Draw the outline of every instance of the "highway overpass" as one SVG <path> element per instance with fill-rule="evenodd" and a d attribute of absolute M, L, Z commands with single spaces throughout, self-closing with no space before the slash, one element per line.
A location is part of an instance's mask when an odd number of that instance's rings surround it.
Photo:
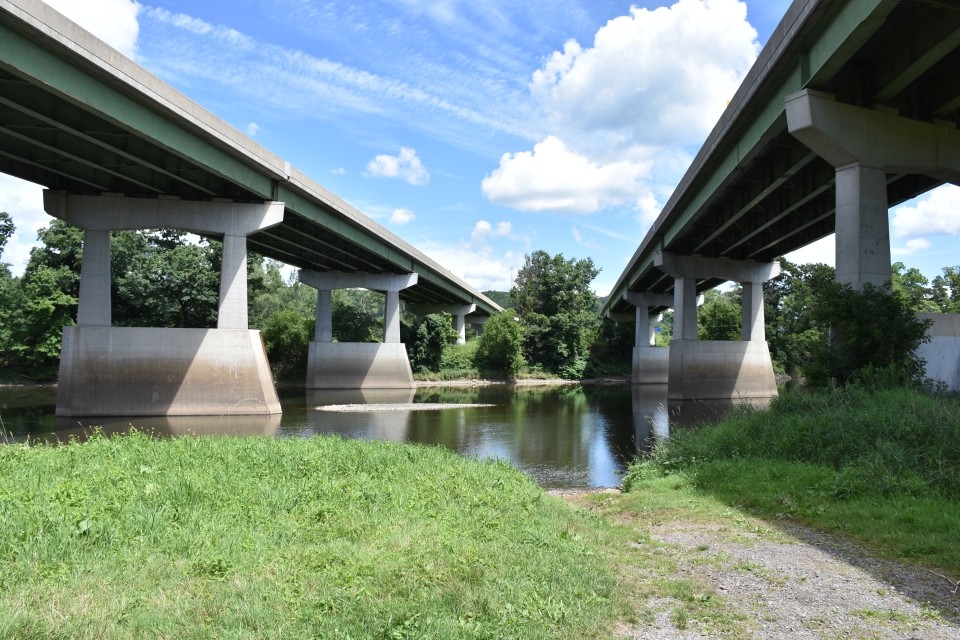
<path fill-rule="evenodd" d="M 451 309 L 457 326 L 482 323 L 500 307 L 471 286 L 267 150 L 39 0 L 0 0 L 0 171 L 43 186 L 45 211 L 85 229 L 77 327 L 64 327 L 57 404 L 57 415 L 172 415 L 278 413 L 280 409 L 261 337 L 247 323 L 246 250 L 299 267 L 302 281 L 319 288 L 317 332 L 310 351 L 310 379 L 343 388 L 413 388 L 412 372 L 399 332 L 400 301 L 435 310 Z M 110 233 L 119 229 L 176 228 L 224 241 L 217 329 L 170 329 L 111 326 Z M 385 292 L 384 344 L 332 342 L 330 289 L 344 287 L 378 288 Z"/>
<path fill-rule="evenodd" d="M 488 316 L 500 307 L 452 273 L 284 161 L 39 0 L 0 0 L 0 171 L 53 189 L 81 195 L 122 194 L 130 198 L 176 197 L 194 202 L 227 199 L 239 203 L 284 202 L 285 214 L 282 224 L 247 237 L 250 250 L 305 270 L 393 274 L 418 273 L 418 283 L 400 293 L 403 300 L 420 304 L 476 304 L 475 315 Z"/>
<path fill-rule="evenodd" d="M 654 265 L 654 255 L 661 251 L 725 259 L 768 262 L 836 231 L 836 165 L 789 132 L 786 98 L 806 88 L 850 109 L 853 120 L 862 123 L 865 118 L 891 121 L 891 126 L 909 130 L 920 124 L 918 136 L 929 132 L 955 136 L 960 112 L 960 3 L 955 0 L 795 0 L 787 12 L 689 168 L 612 289 L 604 311 L 620 312 L 634 309 L 622 296 L 627 291 L 660 293 L 673 292 L 674 279 Z M 943 167 L 898 166 L 885 164 L 886 204 L 890 208 L 940 185 L 952 177 Z M 722 278 L 699 278 L 695 288 L 700 292 L 723 283 Z"/>
<path fill-rule="evenodd" d="M 616 319 L 635 309 L 637 337 L 634 359 L 634 382 L 656 381 L 669 384 L 670 399 L 767 397 L 777 394 L 764 335 L 762 283 L 780 271 L 774 259 L 835 232 L 837 280 L 859 289 L 866 283 L 881 285 L 891 280 L 888 209 L 947 182 L 960 183 L 960 2 L 953 0 L 795 0 L 611 291 L 602 311 Z M 730 280 L 743 284 L 742 341 L 697 341 L 696 294 Z M 669 306 L 675 308 L 674 335 L 668 355 L 648 346 L 649 315 Z"/>

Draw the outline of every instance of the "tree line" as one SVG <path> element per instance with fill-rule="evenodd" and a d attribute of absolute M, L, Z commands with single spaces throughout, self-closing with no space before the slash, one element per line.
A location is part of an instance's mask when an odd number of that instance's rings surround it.
<path fill-rule="evenodd" d="M 593 261 L 534 251 L 527 256 L 509 291 L 483 292 L 506 310 L 491 317 L 478 338 L 469 329 L 467 345 L 459 345 L 448 314 L 437 314 L 418 319 L 405 310 L 401 316 L 401 340 L 406 344 L 415 373 L 426 375 L 446 370 L 468 375 L 552 375 L 571 379 L 629 373 L 634 339 L 633 323 L 617 324 L 598 315 L 602 301 L 590 288 L 599 271 Z M 782 374 L 806 374 L 823 380 L 844 380 L 867 365 L 917 370 L 919 364 L 908 356 L 922 339 L 925 325 L 913 311 L 960 313 L 960 267 L 947 267 L 932 281 L 900 262 L 893 265 L 892 295 L 882 288 L 857 293 L 834 283 L 834 268 L 821 264 L 796 265 L 781 258 L 781 275 L 764 284 L 766 335 L 775 369 Z M 216 327 L 221 243 L 169 230 L 115 232 L 111 234 L 112 310 L 114 326 Z M 0 364 L 5 371 L 33 379 L 52 379 L 57 373 L 62 327 L 76 323 L 83 231 L 57 219 L 37 233 L 40 245 L 32 250 L 22 277 L 12 277 L 8 264 L 0 264 Z M 314 334 L 317 291 L 283 275 L 281 263 L 248 254 L 248 296 L 250 328 L 261 330 L 277 378 L 303 379 L 308 348 Z M 332 292 L 333 339 L 351 342 L 382 342 L 384 297 L 378 292 L 355 289 Z M 698 314 L 700 339 L 740 340 L 740 286 L 708 291 Z M 829 349 L 830 326 L 848 325 L 845 345 L 869 353 L 866 365 L 863 357 Z M 668 346 L 672 333 L 672 312 L 667 312 L 658 326 L 657 345 Z M 0 212 L 0 252 L 15 230 L 10 216 Z"/>

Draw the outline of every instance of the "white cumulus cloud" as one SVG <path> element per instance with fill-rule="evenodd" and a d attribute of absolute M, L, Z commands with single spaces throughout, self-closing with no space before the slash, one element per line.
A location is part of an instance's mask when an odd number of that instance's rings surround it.
<path fill-rule="evenodd" d="M 416 154 L 415 149 L 402 147 L 398 156 L 379 155 L 367 164 L 365 175 L 379 177 L 398 177 L 413 185 L 425 185 L 429 180 L 430 174 L 423 166 L 421 160 Z"/>
<path fill-rule="evenodd" d="M 247 135 L 253 137 L 257 134 L 260 129 L 259 125 L 254 122 L 250 122 L 246 127 L 246 131 Z"/>
<path fill-rule="evenodd" d="M 636 200 L 647 192 L 641 180 L 649 175 L 651 162 L 618 161 L 603 165 L 593 162 L 585 156 L 570 151 L 562 141 L 554 136 L 550 136 L 529 152 L 507 153 L 501 157 L 500 166 L 482 180 L 481 188 L 485 196 L 496 204 L 506 205 L 522 211 L 552 211 L 572 213 L 591 213 L 606 207 Z"/>
<path fill-rule="evenodd" d="M 927 199 L 919 201 L 913 206 L 901 206 L 895 209 L 892 224 L 893 235 L 900 238 L 935 235 L 949 235 L 956 236 L 960 231 L 960 186 L 946 185 L 931 191 Z"/>
<path fill-rule="evenodd" d="M 22 275 L 32 248 L 41 246 L 37 239 L 37 231 L 51 222 L 52 218 L 44 212 L 42 198 L 43 187 L 5 174 L 0 173 L 0 211 L 5 211 L 10 215 L 15 226 L 15 233 L 9 238 L 0 260 L 11 265 L 11 272 L 16 276 Z"/>
<path fill-rule="evenodd" d="M 891 254 L 894 255 L 904 256 L 925 251 L 931 247 L 931 243 L 923 238 L 916 238 L 908 241 L 907 242 L 905 247 L 891 247 Z"/>
<path fill-rule="evenodd" d="M 508 221 L 504 221 L 498 222 L 495 229 L 487 220 L 479 220 L 470 235 L 474 241 L 481 241 L 486 237 L 508 237 L 517 240 L 517 236 L 513 233 L 512 227 L 512 223 Z"/>
<path fill-rule="evenodd" d="M 699 142 L 712 128 L 756 58 L 760 49 L 756 31 L 747 20 L 747 4 L 734 0 L 680 0 L 671 6 L 650 10 L 633 6 L 628 15 L 611 20 L 596 33 L 592 48 L 585 48 L 573 39 L 565 44 L 563 52 L 555 51 L 542 68 L 534 73 L 529 90 L 544 108 L 555 129 L 566 140 L 589 138 L 600 143 L 622 148 L 639 145 L 689 144 Z"/>
<path fill-rule="evenodd" d="M 409 210 L 402 208 L 397 208 L 390 214 L 389 223 L 397 226 L 406 224 L 415 219 L 415 213 Z"/>
<path fill-rule="evenodd" d="M 139 32 L 139 23 L 137 17 L 142 5 L 132 0 L 43 0 L 49 5 L 128 57 L 135 58 L 137 51 L 136 45 Z"/>

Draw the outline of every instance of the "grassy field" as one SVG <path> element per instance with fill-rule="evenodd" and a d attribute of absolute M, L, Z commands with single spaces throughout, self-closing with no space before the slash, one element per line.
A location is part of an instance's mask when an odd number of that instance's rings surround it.
<path fill-rule="evenodd" d="M 7 638 L 458 638 L 604 638 L 622 610 L 614 567 L 603 549 L 615 547 L 619 532 L 545 494 L 531 479 L 504 463 L 468 460 L 440 448 L 338 439 L 184 438 L 163 440 L 137 434 L 59 446 L 0 445 L 0 637 Z"/>
<path fill-rule="evenodd" d="M 960 402 L 955 396 L 928 394 L 905 389 L 872 391 L 852 389 L 811 394 L 789 393 L 774 402 L 769 411 L 746 410 L 717 425 L 672 433 L 670 441 L 656 446 L 652 456 L 632 466 L 624 481 L 625 490 L 642 491 L 664 478 L 730 505 L 773 521 L 791 520 L 849 537 L 882 556 L 903 559 L 960 576 Z"/>

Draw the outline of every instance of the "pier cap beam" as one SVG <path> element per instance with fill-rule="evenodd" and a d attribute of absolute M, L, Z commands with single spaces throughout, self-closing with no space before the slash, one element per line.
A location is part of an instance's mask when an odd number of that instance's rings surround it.
<path fill-rule="evenodd" d="M 960 186 L 960 130 L 910 119 L 891 113 L 836 102 L 832 94 L 809 89 L 805 89 L 785 97 L 785 108 L 789 132 L 825 160 L 837 168 L 856 163 L 894 173 L 924 174 Z"/>
<path fill-rule="evenodd" d="M 239 203 L 220 201 L 188 201 L 170 197 L 161 197 L 156 199 L 115 196 L 91 196 L 71 194 L 52 190 L 44 190 L 43 195 L 45 213 L 86 230 L 110 231 L 169 228 L 211 236 L 245 236 L 282 224 L 284 217 L 284 203 L 271 201 L 260 204 Z"/>
<path fill-rule="evenodd" d="M 761 283 L 776 277 L 780 274 L 780 262 L 755 262 L 685 255 L 667 252 L 656 252 L 654 256 L 654 266 L 671 276 L 675 278 L 694 279 L 701 279 L 712 278 L 738 282 L 750 282 Z"/>
<path fill-rule="evenodd" d="M 319 290 L 328 290 L 354 288 L 361 288 L 384 292 L 397 292 L 418 284 L 418 273 L 402 274 L 380 274 L 332 272 L 319 272 L 304 270 L 300 270 L 297 277 L 301 283 Z"/>

